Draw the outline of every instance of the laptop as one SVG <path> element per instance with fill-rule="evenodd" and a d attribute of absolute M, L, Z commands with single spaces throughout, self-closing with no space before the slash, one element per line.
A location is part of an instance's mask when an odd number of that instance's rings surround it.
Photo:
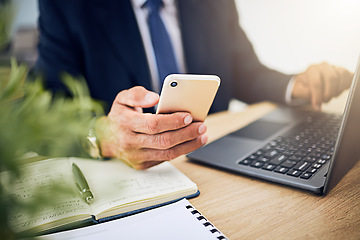
<path fill-rule="evenodd" d="M 360 79 L 360 58 L 350 89 L 346 105 L 342 115 L 311 111 L 292 107 L 282 106 L 250 124 L 219 139 L 187 155 L 190 160 L 200 163 L 268 181 L 293 187 L 323 195 L 327 194 L 357 162 L 360 158 Z"/>

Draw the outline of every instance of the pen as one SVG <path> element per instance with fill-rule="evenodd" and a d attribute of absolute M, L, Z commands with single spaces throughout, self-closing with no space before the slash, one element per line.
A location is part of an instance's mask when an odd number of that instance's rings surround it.
<path fill-rule="evenodd" d="M 78 166 L 74 163 L 72 165 L 72 169 L 75 181 L 76 186 L 81 194 L 84 198 L 87 203 L 89 204 L 94 200 L 94 196 L 91 191 L 87 182 L 83 174 Z"/>

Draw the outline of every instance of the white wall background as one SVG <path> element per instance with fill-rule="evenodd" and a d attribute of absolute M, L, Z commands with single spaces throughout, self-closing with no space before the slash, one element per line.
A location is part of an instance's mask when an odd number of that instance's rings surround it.
<path fill-rule="evenodd" d="M 17 28 L 21 26 L 30 27 L 36 26 L 37 22 L 38 12 L 38 7 L 37 0 L 12 0 L 14 5 L 15 5 L 15 12 L 16 16 L 15 16 L 13 28 L 12 32 L 16 31 Z"/>
<path fill-rule="evenodd" d="M 257 53 L 261 61 L 268 66 L 286 73 L 294 73 L 305 70 L 310 64 L 319 63 L 324 61 L 345 67 L 354 72 L 360 51 L 360 0 L 236 0 L 240 17 L 240 23 L 243 28 L 252 42 Z"/>
<path fill-rule="evenodd" d="M 354 70 L 360 50 L 360 0 L 236 0 L 238 7 L 240 18 L 240 23 L 246 32 L 249 38 L 252 42 L 261 61 L 269 67 L 288 73 L 295 73 L 304 70 L 311 64 L 325 61 L 334 64 L 348 68 L 350 70 Z M 32 26 L 36 25 L 38 13 L 37 0 L 13 0 L 17 6 L 17 17 L 15 21 L 14 30 L 19 26 Z"/>

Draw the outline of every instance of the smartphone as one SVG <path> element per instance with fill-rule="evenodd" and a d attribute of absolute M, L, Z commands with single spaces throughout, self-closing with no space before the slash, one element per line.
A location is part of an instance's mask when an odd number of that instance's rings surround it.
<path fill-rule="evenodd" d="M 220 78 L 215 75 L 203 75 L 181 74 L 171 74 L 166 77 L 163 83 L 162 89 L 156 114 L 162 113 L 187 112 L 191 113 L 194 121 L 204 121 L 208 113 L 220 85 Z"/>

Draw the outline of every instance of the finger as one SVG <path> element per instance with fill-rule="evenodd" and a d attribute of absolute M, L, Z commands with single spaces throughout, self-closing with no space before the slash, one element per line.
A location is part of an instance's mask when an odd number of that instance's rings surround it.
<path fill-rule="evenodd" d="M 118 157 L 118 159 L 122 161 L 131 167 L 136 169 L 139 170 L 143 170 L 159 164 L 165 161 L 150 161 L 132 160 L 132 161 L 126 158 L 122 157 Z"/>
<path fill-rule="evenodd" d="M 139 107 L 134 107 L 134 110 L 139 113 L 143 113 L 143 108 Z"/>
<path fill-rule="evenodd" d="M 338 94 L 340 94 L 345 90 L 349 88 L 350 88 L 354 76 L 355 75 L 346 69 L 341 67 L 335 67 L 337 73 L 340 80 L 340 82 L 338 90 Z"/>
<path fill-rule="evenodd" d="M 139 86 L 126 90 L 122 91 L 117 95 L 113 105 L 115 107 L 119 105 L 123 105 L 135 108 L 146 108 L 155 106 L 158 103 L 159 99 L 159 95 L 153 92 L 147 90 L 143 87 Z"/>
<path fill-rule="evenodd" d="M 163 133 L 161 132 L 176 130 L 184 127 L 190 124 L 193 120 L 191 114 L 183 112 L 179 112 L 171 114 L 139 114 L 134 112 L 129 115 L 128 121 L 129 120 L 128 124 L 127 124 L 130 130 L 137 133 L 154 134 Z"/>
<path fill-rule="evenodd" d="M 146 161 L 148 162 L 144 162 L 138 165 L 134 166 L 135 169 L 140 170 L 149 169 L 147 168 L 153 167 L 160 164 L 164 162 L 165 161 Z"/>
<path fill-rule="evenodd" d="M 338 96 L 339 80 L 337 73 L 334 68 L 331 65 L 327 64 L 322 64 L 321 66 L 321 70 L 323 82 L 323 97 L 322 101 L 327 102 L 333 97 Z"/>
<path fill-rule="evenodd" d="M 323 83 L 321 74 L 317 71 L 312 71 L 311 75 L 310 73 L 311 79 L 308 79 L 311 96 L 311 102 L 313 109 L 318 110 L 322 109 L 321 108 L 321 104 L 323 100 Z"/>
<path fill-rule="evenodd" d="M 168 149 L 180 144 L 194 139 L 206 132 L 206 125 L 202 123 L 198 122 L 190 125 L 184 128 L 174 131 L 169 131 L 162 133 L 154 135 L 144 134 L 138 134 L 141 139 L 140 141 L 138 140 L 137 142 L 142 142 L 142 148 L 163 149 Z"/>
<path fill-rule="evenodd" d="M 155 162 L 168 161 L 173 159 L 179 156 L 186 154 L 195 150 L 206 144 L 208 138 L 206 134 L 200 136 L 195 139 L 181 144 L 169 149 L 164 150 L 150 149 L 142 149 L 139 151 L 135 151 L 128 155 L 127 161 L 131 162 L 132 166 L 136 167 L 143 166 L 146 161 Z"/>
<path fill-rule="evenodd" d="M 175 158 L 182 155 L 186 154 L 195 150 L 206 144 L 208 138 L 206 134 L 200 136 L 195 139 L 181 144 L 174 147 L 170 149 L 162 150 L 151 150 L 146 153 L 156 158 L 156 160 L 160 160 L 167 161 Z"/>
<path fill-rule="evenodd" d="M 135 151 L 132 152 L 134 153 L 129 152 L 127 153 L 121 152 L 117 152 L 116 155 L 112 155 L 113 158 L 114 156 L 118 159 L 122 161 L 131 167 L 140 170 L 145 169 L 159 164 L 163 162 L 163 161 L 150 160 L 146 159 L 142 159 L 140 154 L 136 154 L 138 153 Z M 136 157 L 136 156 L 140 156 L 141 157 Z"/>
<path fill-rule="evenodd" d="M 337 84 L 335 90 L 334 96 L 337 96 L 341 94 L 341 93 L 344 89 L 343 90 L 344 85 L 343 80 L 341 74 L 338 70 L 338 67 L 334 66 L 332 66 L 334 73 L 335 71 L 336 76 L 336 80 Z"/>
<path fill-rule="evenodd" d="M 164 162 L 165 161 L 147 161 L 138 163 L 134 163 L 126 160 L 122 160 L 130 166 L 137 170 L 142 170 L 147 169 L 151 167 L 155 166 Z"/>

